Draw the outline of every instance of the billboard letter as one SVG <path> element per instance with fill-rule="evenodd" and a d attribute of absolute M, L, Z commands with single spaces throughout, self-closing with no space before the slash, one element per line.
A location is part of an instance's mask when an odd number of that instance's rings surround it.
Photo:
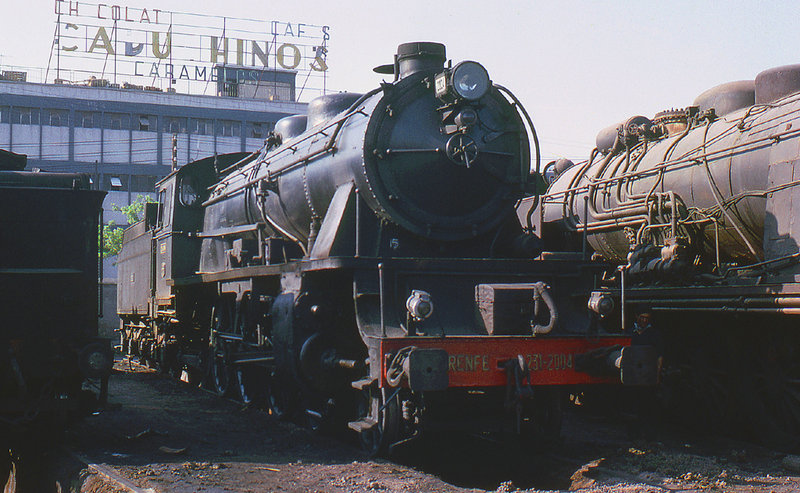
<path fill-rule="evenodd" d="M 100 26 L 98 29 L 97 33 L 94 38 L 88 53 L 93 53 L 96 48 L 101 48 L 106 50 L 107 54 L 114 55 L 115 53 L 113 46 L 106 31 L 104 27 Z"/>
<path fill-rule="evenodd" d="M 160 43 L 160 33 L 153 30 L 152 35 L 152 52 L 155 57 L 161 59 L 167 59 L 170 55 L 172 45 L 171 42 L 171 33 L 169 32 L 166 33 L 166 39 L 163 52 Z"/>
<path fill-rule="evenodd" d="M 310 64 L 311 70 L 322 72 L 327 71 L 328 68 L 326 60 L 327 48 L 323 46 L 316 47 L 316 55 L 314 60 Z"/>
<path fill-rule="evenodd" d="M 73 52 L 77 50 L 79 46 L 75 45 L 71 45 L 73 46 L 61 46 L 61 50 L 67 52 Z M 65 23 L 65 29 L 68 29 L 79 30 L 79 26 L 75 24 L 69 23 Z M 60 37 L 58 41 L 60 45 L 61 40 Z"/>
<path fill-rule="evenodd" d="M 252 41 L 252 46 L 251 65 L 256 67 L 256 57 L 260 61 L 263 67 L 268 67 L 268 60 L 269 46 L 268 42 L 264 42 L 264 50 L 262 50 L 257 41 Z"/>
<path fill-rule="evenodd" d="M 218 63 L 220 56 L 220 44 L 216 36 L 211 36 L 211 63 Z M 227 63 L 228 42 L 228 38 L 224 37 L 222 39 L 222 51 L 221 56 L 223 60 L 223 63 Z"/>
<path fill-rule="evenodd" d="M 135 44 L 132 42 L 125 42 L 125 55 L 130 57 L 139 55 L 143 51 L 144 43 Z"/>
<path fill-rule="evenodd" d="M 293 69 L 299 66 L 301 59 L 301 55 L 300 51 L 296 46 L 292 44 L 284 43 L 279 47 L 277 51 L 276 56 L 278 62 L 283 68 L 288 69 Z M 287 64 L 286 61 L 286 51 L 291 49 L 292 62 Z"/>
<path fill-rule="evenodd" d="M 236 39 L 236 65 L 244 65 L 244 40 L 240 39 Z"/>

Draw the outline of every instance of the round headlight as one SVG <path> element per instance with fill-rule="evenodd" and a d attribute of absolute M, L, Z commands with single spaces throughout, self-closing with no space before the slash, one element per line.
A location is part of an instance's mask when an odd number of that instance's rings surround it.
<path fill-rule="evenodd" d="M 592 311 L 602 316 L 607 316 L 615 309 L 615 301 L 609 294 L 600 292 L 592 292 L 588 304 L 588 308 Z"/>
<path fill-rule="evenodd" d="M 452 82 L 453 90 L 462 98 L 473 101 L 482 98 L 488 91 L 491 85 L 488 73 L 484 67 L 476 62 L 466 61 L 458 64 L 454 67 L 452 74 Z"/>
<path fill-rule="evenodd" d="M 424 291 L 418 290 L 413 290 L 406 302 L 406 307 L 413 320 L 420 321 L 429 318 L 433 311 L 433 302 L 430 294 Z"/>

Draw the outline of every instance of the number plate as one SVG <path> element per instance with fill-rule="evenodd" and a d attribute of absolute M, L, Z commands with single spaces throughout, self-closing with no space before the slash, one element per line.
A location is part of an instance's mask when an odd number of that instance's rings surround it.
<path fill-rule="evenodd" d="M 574 362 L 574 355 L 571 353 L 550 353 L 548 354 L 537 353 L 533 354 L 528 354 L 524 356 L 526 362 L 528 367 L 531 371 L 552 371 L 569 370 L 573 368 Z"/>
<path fill-rule="evenodd" d="M 540 338 L 507 336 L 463 337 L 456 336 L 447 338 L 427 337 L 388 339 L 381 340 L 382 361 L 386 366 L 387 354 L 393 354 L 405 347 L 414 346 L 419 348 L 442 349 L 448 353 L 448 368 L 450 387 L 473 387 L 506 386 L 507 376 L 504 366 L 505 362 L 522 355 L 531 372 L 531 380 L 533 385 L 569 385 L 591 383 L 619 383 L 619 377 L 598 377 L 574 370 L 576 356 L 595 349 L 617 345 L 629 346 L 630 338 L 612 337 L 589 340 L 582 338 Z"/>

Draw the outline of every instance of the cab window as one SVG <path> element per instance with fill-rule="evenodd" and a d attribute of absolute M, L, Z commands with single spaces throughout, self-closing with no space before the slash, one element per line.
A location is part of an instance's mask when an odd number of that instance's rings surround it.
<path fill-rule="evenodd" d="M 171 226 L 172 208 L 173 207 L 172 200 L 172 186 L 170 185 L 159 192 L 158 199 L 158 228 L 165 228 Z"/>

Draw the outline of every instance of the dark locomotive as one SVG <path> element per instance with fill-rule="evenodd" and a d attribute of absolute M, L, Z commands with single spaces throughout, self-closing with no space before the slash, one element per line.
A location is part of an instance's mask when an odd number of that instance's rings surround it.
<path fill-rule="evenodd" d="M 104 192 L 92 190 L 88 175 L 76 174 L 23 172 L 26 157 L 0 150 L 0 301 L 0 428 L 0 481 L 5 481 L 7 451 L 22 445 L 34 445 L 38 437 L 61 429 L 72 420 L 95 408 L 105 397 L 113 357 L 110 340 L 98 337 L 98 224 Z"/>
<path fill-rule="evenodd" d="M 796 317 L 800 312 L 800 257 L 794 207 L 800 200 L 800 65 L 769 69 L 752 80 L 727 83 L 702 93 L 687 109 L 661 112 L 652 119 L 637 116 L 601 131 L 589 160 L 578 164 L 559 162 L 550 169 L 557 177 L 537 210 L 531 201 L 528 216 L 543 229 L 548 249 L 586 250 L 600 261 L 613 263 L 614 269 L 607 274 L 607 289 L 595 294 L 621 300 L 622 311 L 608 315 L 606 323 L 613 324 L 645 304 L 654 311 L 665 337 L 664 402 L 667 408 L 681 410 L 703 428 L 722 431 L 745 430 L 755 439 L 788 449 L 800 446 L 800 344 Z"/>
<path fill-rule="evenodd" d="M 221 395 L 238 395 L 243 401 L 264 400 L 275 415 L 306 418 L 313 426 L 346 420 L 372 452 L 380 452 L 433 426 L 510 416 L 511 429 L 545 435 L 557 431 L 567 386 L 619 383 L 619 369 L 613 364 L 627 338 L 604 332 L 586 303 L 604 268 L 577 254 L 542 254 L 542 240 L 520 226 L 515 209 L 522 198 L 543 188 L 534 128 L 525 110 L 508 90 L 492 82 L 482 65 L 469 61 L 445 67 L 445 47 L 437 43 L 400 44 L 394 63 L 375 70 L 395 77 L 366 94 L 339 93 L 312 100 L 307 114 L 281 119 L 260 152 L 210 157 L 181 167 L 158 184 L 159 204 L 148 205 L 145 219 L 126 230 L 119 265 L 118 309 L 124 350 L 189 379 L 201 380 Z"/>

